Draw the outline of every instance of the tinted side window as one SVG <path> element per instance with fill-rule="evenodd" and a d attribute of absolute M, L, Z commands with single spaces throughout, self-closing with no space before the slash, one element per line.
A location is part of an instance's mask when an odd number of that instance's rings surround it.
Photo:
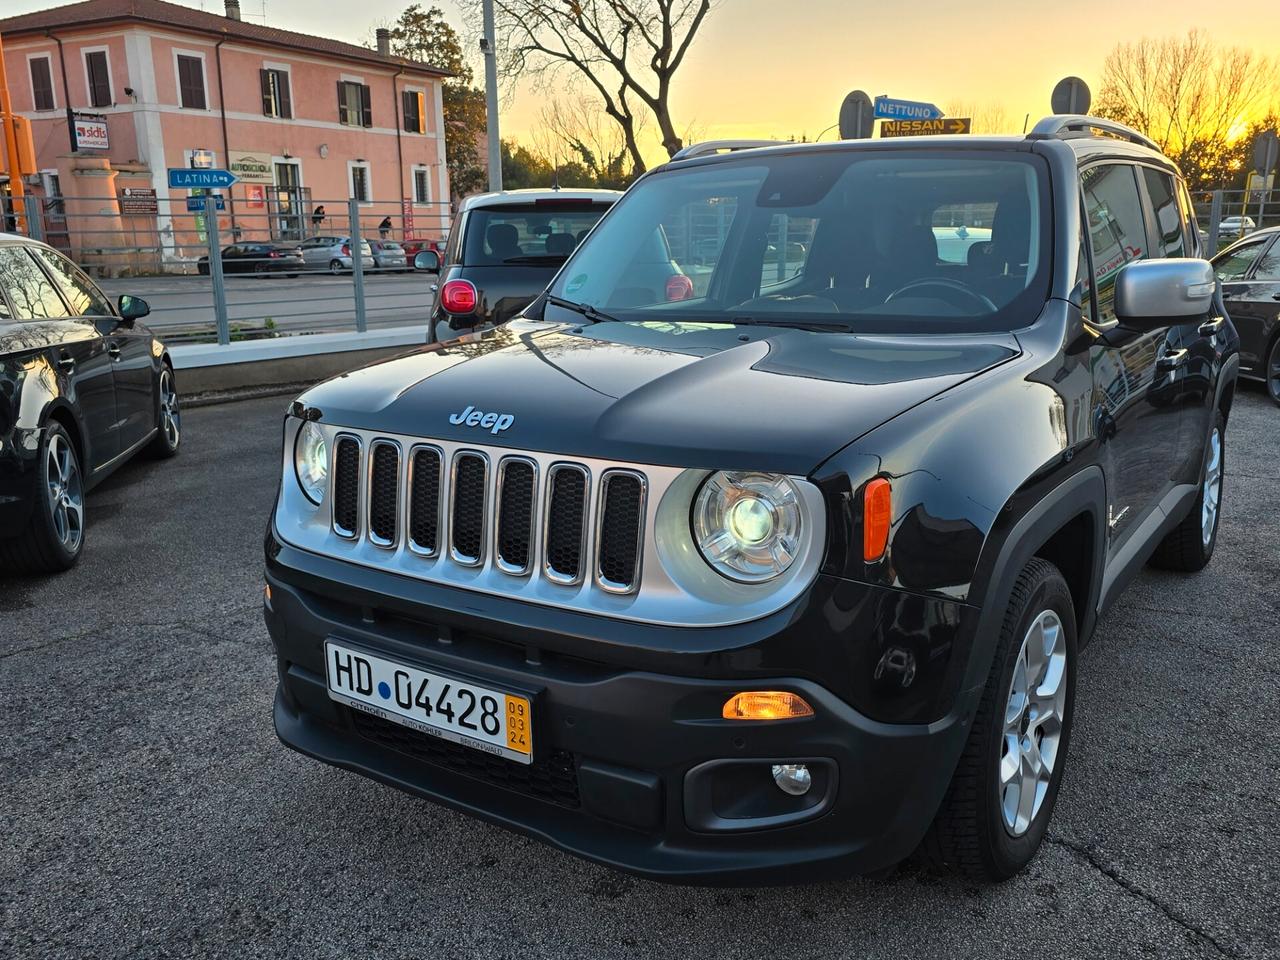
<path fill-rule="evenodd" d="M 1261 281 L 1280 281 L 1280 244 L 1273 243 L 1269 251 L 1259 260 L 1257 268 L 1254 274 L 1254 279 Z"/>
<path fill-rule="evenodd" d="M 73 313 L 82 316 L 110 317 L 114 315 L 110 302 L 101 292 L 74 264 L 58 253 L 42 248 L 36 248 L 34 252 L 49 268 L 69 304 Z"/>
<path fill-rule="evenodd" d="M 1191 198 L 1184 182 L 1178 181 L 1178 197 L 1189 240 L 1188 251 L 1188 256 L 1208 256 L 1202 249 L 1203 244 L 1199 225 Z"/>
<path fill-rule="evenodd" d="M 1265 240 L 1244 244 L 1215 262 L 1215 271 L 1220 280 L 1226 281 L 1243 279 L 1266 245 Z"/>
<path fill-rule="evenodd" d="M 68 310 L 57 291 L 44 272 L 29 253 L 21 245 L 0 246 L 0 276 L 17 319 L 30 320 L 64 317 L 68 315 Z"/>
<path fill-rule="evenodd" d="M 1092 256 L 1093 277 L 1099 321 L 1105 323 L 1115 319 L 1113 304 L 1115 279 L 1120 269 L 1130 262 L 1151 256 L 1146 243 L 1144 219 L 1134 168 L 1124 164 L 1107 164 L 1091 167 L 1082 172 L 1082 184 Z"/>
<path fill-rule="evenodd" d="M 1174 179 L 1167 173 L 1148 167 L 1141 167 L 1142 173 L 1148 195 L 1151 201 L 1157 229 L 1156 246 L 1158 257 L 1181 257 L 1186 255 L 1186 240 L 1185 225 L 1177 203 Z"/>

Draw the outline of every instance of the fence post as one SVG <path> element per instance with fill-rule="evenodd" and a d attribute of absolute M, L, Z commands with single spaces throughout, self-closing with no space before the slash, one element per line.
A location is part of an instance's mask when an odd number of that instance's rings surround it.
<path fill-rule="evenodd" d="M 212 282 L 213 300 L 217 330 L 217 338 L 220 345 L 229 344 L 229 325 L 223 272 L 221 260 L 219 225 L 215 197 L 207 194 L 204 199 L 204 211 L 209 253 L 209 274 Z"/>
<path fill-rule="evenodd" d="M 367 329 L 367 320 L 365 307 L 362 238 L 359 217 L 359 201 L 353 197 L 349 202 L 349 220 L 353 274 L 355 318 L 357 332 L 364 333 Z"/>
<path fill-rule="evenodd" d="M 1223 196 L 1221 189 L 1212 192 L 1211 199 L 1208 249 L 1206 253 L 1208 257 L 1214 256 L 1218 250 L 1219 226 L 1222 218 Z"/>
<path fill-rule="evenodd" d="M 45 240 L 40 204 L 40 198 L 32 194 L 25 194 L 23 198 L 29 238 L 40 241 Z"/>

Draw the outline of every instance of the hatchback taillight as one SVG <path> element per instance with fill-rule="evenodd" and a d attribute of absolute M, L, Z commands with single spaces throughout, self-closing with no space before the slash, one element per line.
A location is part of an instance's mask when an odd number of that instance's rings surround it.
<path fill-rule="evenodd" d="M 281 255 L 279 251 L 273 250 L 269 252 L 269 257 L 274 258 L 279 258 Z"/>
<path fill-rule="evenodd" d="M 350 248 L 348 244 L 342 244 L 341 251 L 342 255 L 346 256 L 350 256 Z"/>
<path fill-rule="evenodd" d="M 682 301 L 692 297 L 694 292 L 692 280 L 687 275 L 681 274 L 676 274 L 667 279 L 665 287 L 665 297 L 668 302 Z"/>
<path fill-rule="evenodd" d="M 441 290 L 441 304 L 444 310 L 451 314 L 468 314 L 474 312 L 478 304 L 478 293 L 474 284 L 470 280 L 455 279 L 445 283 Z"/>

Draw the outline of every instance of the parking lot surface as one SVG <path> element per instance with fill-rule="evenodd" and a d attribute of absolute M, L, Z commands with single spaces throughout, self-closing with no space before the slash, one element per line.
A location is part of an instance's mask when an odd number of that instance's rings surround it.
<path fill-rule="evenodd" d="M 203 408 L 185 414 L 185 449 L 174 462 L 132 462 L 89 497 L 88 551 L 77 569 L 56 578 L 0 580 L 0 820 L 0 957 L 406 957 L 597 958 L 630 957 L 1276 957 L 1280 937 L 1280 735 L 1280 545 L 1280 412 L 1255 390 L 1242 388 L 1230 422 L 1223 520 L 1215 561 L 1199 576 L 1145 572 L 1106 618 L 1081 660 L 1075 730 L 1064 786 L 1047 842 L 1028 872 L 998 887 L 978 887 L 908 865 L 890 879 L 755 890 L 677 888 L 634 879 L 294 754 L 278 743 L 270 724 L 275 665 L 260 613 L 262 535 L 280 472 L 281 397 Z"/>

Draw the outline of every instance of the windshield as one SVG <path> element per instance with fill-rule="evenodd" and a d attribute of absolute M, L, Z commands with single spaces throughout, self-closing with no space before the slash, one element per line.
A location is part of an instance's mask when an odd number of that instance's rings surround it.
<path fill-rule="evenodd" d="M 551 262 L 559 263 L 566 259 L 608 208 L 608 204 L 576 203 L 569 201 L 544 201 L 533 205 L 479 208 L 469 213 L 463 262 L 468 265 L 488 265 Z"/>
<path fill-rule="evenodd" d="M 672 167 L 639 181 L 559 273 L 550 290 L 553 297 L 590 306 L 614 319 L 827 324 L 855 330 L 945 332 L 1011 329 L 1032 323 L 1047 297 L 1050 268 L 1047 174 L 1040 159 L 1024 154 L 966 151 L 863 151 L 835 150 L 740 158 L 693 168 Z"/>

